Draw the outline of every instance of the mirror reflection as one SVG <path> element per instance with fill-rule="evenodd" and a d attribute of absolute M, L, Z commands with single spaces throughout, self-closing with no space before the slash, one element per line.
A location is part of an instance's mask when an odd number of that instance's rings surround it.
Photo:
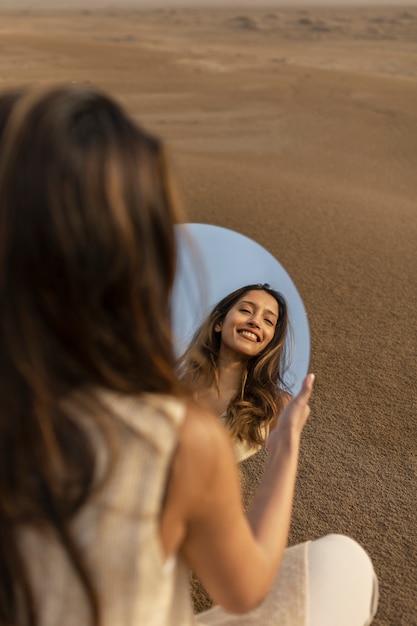
<path fill-rule="evenodd" d="M 178 226 L 179 260 L 173 300 L 173 323 L 181 376 L 195 388 L 198 401 L 217 414 L 231 431 L 235 444 L 236 459 L 240 461 L 255 453 L 261 446 L 292 394 L 297 392 L 308 369 L 310 349 L 308 322 L 301 299 L 292 281 L 280 263 L 267 251 L 255 242 L 233 231 L 212 225 L 190 224 Z"/>

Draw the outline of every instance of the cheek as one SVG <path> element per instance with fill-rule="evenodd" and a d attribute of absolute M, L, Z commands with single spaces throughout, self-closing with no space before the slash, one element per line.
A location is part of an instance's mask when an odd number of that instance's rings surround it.
<path fill-rule="evenodd" d="M 237 325 L 242 321 L 238 315 L 231 313 L 229 313 L 224 319 L 221 325 L 223 330 L 228 330 L 236 326 Z"/>
<path fill-rule="evenodd" d="M 270 329 L 268 335 L 268 343 L 269 345 L 274 338 L 275 334 L 275 329 Z"/>

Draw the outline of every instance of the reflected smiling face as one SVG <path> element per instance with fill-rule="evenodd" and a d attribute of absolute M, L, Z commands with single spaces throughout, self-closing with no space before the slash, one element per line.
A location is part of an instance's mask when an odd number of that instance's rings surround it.
<path fill-rule="evenodd" d="M 220 357 L 249 357 L 258 355 L 273 339 L 279 313 L 278 303 L 272 295 L 262 290 L 254 290 L 246 293 L 231 307 L 222 322 L 216 324 L 215 330 L 221 333 Z"/>

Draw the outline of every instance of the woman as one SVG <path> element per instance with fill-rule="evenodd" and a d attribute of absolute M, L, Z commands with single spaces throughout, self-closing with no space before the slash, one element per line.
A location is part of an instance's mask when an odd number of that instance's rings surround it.
<path fill-rule="evenodd" d="M 286 347 L 289 324 L 287 304 L 282 294 L 274 290 L 267 284 L 252 284 L 238 289 L 226 296 L 216 305 L 195 334 L 187 350 L 179 361 L 179 374 L 187 384 L 194 387 L 196 400 L 221 417 L 233 436 L 236 460 L 241 461 L 258 451 L 264 443 L 269 432 L 276 424 L 279 416 L 290 399 L 290 395 L 284 377 L 288 368 Z"/>
<path fill-rule="evenodd" d="M 301 432 L 308 417 L 313 378 L 308 376 L 299 395 L 288 406 L 268 440 L 269 465 L 249 516 L 242 514 L 236 467 L 227 433 L 216 417 L 193 404 L 175 378 L 170 319 L 170 296 L 175 270 L 174 224 L 180 217 L 161 141 L 139 128 L 114 100 L 92 89 L 72 85 L 18 94 L 0 112 L 6 118 L 0 149 L 0 484 L 0 623 L 36 626 L 111 625 L 181 626 L 230 623 L 230 613 L 243 614 L 262 603 L 252 616 L 242 615 L 240 624 L 279 623 L 343 624 L 337 618 L 353 606 L 360 612 L 348 624 L 360 626 L 374 614 L 371 602 L 374 574 L 367 554 L 352 540 L 337 536 L 328 550 L 329 537 L 284 551 L 287 539 Z M 194 618 L 189 598 L 188 567 L 192 567 L 220 607 Z M 335 586 L 340 590 L 336 610 L 325 598 L 333 597 Z M 330 559 L 326 572 L 320 567 L 326 552 Z M 318 593 L 307 580 L 313 570 Z M 345 577 L 337 574 L 345 564 Z M 337 557 L 337 572 L 331 559 Z"/>

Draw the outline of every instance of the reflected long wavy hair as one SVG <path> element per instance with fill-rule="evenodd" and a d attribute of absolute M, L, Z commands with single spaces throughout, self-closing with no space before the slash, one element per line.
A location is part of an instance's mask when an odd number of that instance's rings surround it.
<path fill-rule="evenodd" d="M 219 376 L 218 363 L 221 341 L 221 331 L 215 331 L 216 326 L 223 321 L 230 309 L 249 291 L 264 291 L 272 296 L 278 303 L 279 315 L 272 340 L 258 355 L 248 358 L 243 369 L 239 387 L 237 392 L 230 402 L 226 412 L 225 421 L 234 438 L 256 446 L 264 443 L 265 433 L 274 425 L 284 406 L 284 399 L 290 393 L 284 378 L 289 366 L 289 356 L 287 348 L 287 335 L 291 332 L 286 300 L 280 292 L 274 290 L 267 284 L 252 284 L 240 288 L 223 298 L 214 308 L 194 335 L 187 349 L 177 362 L 178 375 L 187 385 L 196 390 L 214 385 L 219 389 Z"/>
<path fill-rule="evenodd" d="M 96 459 L 90 438 L 61 401 L 69 394 L 98 387 L 129 394 L 148 392 L 178 394 L 181 390 L 174 373 L 175 361 L 172 347 L 170 297 L 175 269 L 176 248 L 173 224 L 181 218 L 162 143 L 137 125 L 114 100 L 92 89 L 72 85 L 39 91 L 25 90 L 0 95 L 0 511 L 0 624 L 37 625 L 36 605 L 17 537 L 19 527 L 26 524 L 45 532 L 52 531 L 64 547 L 89 601 L 93 623 L 100 623 L 100 603 L 91 577 L 70 528 L 71 520 L 95 490 Z M 111 450 L 111 432 L 101 408 L 92 397 L 88 400 L 90 419 L 99 425 Z"/>

